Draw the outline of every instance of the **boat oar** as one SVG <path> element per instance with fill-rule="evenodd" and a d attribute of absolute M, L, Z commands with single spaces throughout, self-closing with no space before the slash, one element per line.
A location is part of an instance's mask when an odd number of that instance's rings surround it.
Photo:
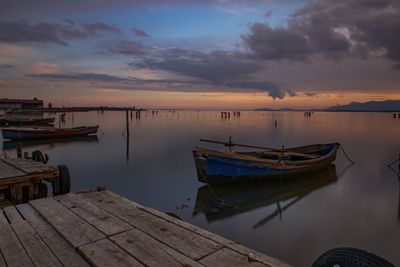
<path fill-rule="evenodd" d="M 257 146 L 241 144 L 230 142 L 232 141 L 228 142 L 219 141 L 204 139 L 200 139 L 201 142 L 206 142 L 210 143 L 221 144 L 229 147 L 236 146 L 246 147 L 250 148 L 263 149 L 273 151 L 287 151 L 283 149 L 277 149 L 266 147 Z"/>
<path fill-rule="evenodd" d="M 265 147 L 255 146 L 251 145 L 239 144 L 231 142 L 231 137 L 229 142 L 227 142 L 217 141 L 205 139 L 200 139 L 200 141 L 205 142 L 220 144 L 222 144 L 229 147 L 236 146 L 237 146 L 260 149 L 267 150 L 263 153 L 267 154 L 279 156 L 279 155 L 298 156 L 313 159 L 320 157 L 319 155 L 313 155 L 295 152 L 289 150 L 281 149 L 276 149 Z"/>

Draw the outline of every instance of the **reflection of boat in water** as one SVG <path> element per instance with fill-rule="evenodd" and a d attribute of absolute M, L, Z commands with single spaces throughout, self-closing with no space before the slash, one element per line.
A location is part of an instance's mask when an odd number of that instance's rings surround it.
<path fill-rule="evenodd" d="M 18 145 L 22 148 L 41 146 L 47 145 L 52 147 L 59 144 L 75 143 L 80 142 L 90 143 L 91 142 L 98 142 L 98 138 L 97 135 L 88 135 L 90 136 L 72 137 L 52 139 L 43 139 L 21 140 L 14 140 L 4 141 L 3 144 L 3 150 L 9 150 L 16 149 Z"/>
<path fill-rule="evenodd" d="M 73 137 L 84 136 L 97 133 L 99 126 L 95 126 L 82 127 L 68 128 L 34 128 L 26 129 L 20 128 L 6 129 L 2 129 L 3 138 L 6 139 L 41 139 L 58 138 Z"/>
<path fill-rule="evenodd" d="M 262 224 L 278 215 L 293 204 L 313 191 L 336 181 L 337 177 L 335 165 L 332 164 L 318 173 L 306 176 L 299 179 L 289 179 L 272 182 L 259 182 L 235 184 L 206 185 L 198 189 L 195 209 L 193 214 L 204 213 L 208 222 L 219 220 L 233 216 L 262 207 L 277 203 L 278 207 L 277 210 L 255 225 L 255 227 Z M 291 200 L 286 206 L 281 207 L 279 202 Z"/>
<path fill-rule="evenodd" d="M 56 118 L 24 118 L 20 117 L 22 118 L 1 118 L 0 121 L 0 125 L 9 126 L 13 126 L 32 125 L 46 125 L 54 123 L 55 119 Z"/>
<path fill-rule="evenodd" d="M 221 183 L 235 181 L 246 181 L 254 179 L 260 179 L 264 180 L 279 179 L 283 177 L 303 174 L 308 172 L 322 169 L 329 165 L 335 160 L 337 151 L 339 147 L 338 143 L 320 144 L 278 150 L 266 149 L 253 152 L 248 152 L 220 151 L 201 148 L 197 148 L 193 151 L 199 180 L 206 183 Z M 232 147 L 235 144 L 225 143 Z M 237 145 L 241 147 L 247 145 Z M 246 146 L 250 148 L 255 146 Z"/>

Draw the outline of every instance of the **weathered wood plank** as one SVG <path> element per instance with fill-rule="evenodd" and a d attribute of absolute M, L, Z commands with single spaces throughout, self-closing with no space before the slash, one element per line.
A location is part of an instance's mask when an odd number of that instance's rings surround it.
<path fill-rule="evenodd" d="M 0 267 L 6 267 L 6 264 L 2 255 L 1 254 L 0 252 Z"/>
<path fill-rule="evenodd" d="M 8 266 L 17 266 L 15 267 L 24 266 L 34 266 L 29 257 L 14 232 L 7 220 L 2 212 L 0 212 L 0 249 L 7 265 Z"/>
<path fill-rule="evenodd" d="M 25 175 L 25 173 L 13 167 L 9 164 L 3 159 L 0 159 L 0 179 L 4 178 L 13 177 L 24 175 Z"/>
<path fill-rule="evenodd" d="M 17 158 L 9 158 L 7 159 L 2 159 L 2 161 L 14 167 L 14 168 L 26 173 L 51 172 L 57 171 L 57 168 L 53 166 L 44 164 L 33 160 Z"/>
<path fill-rule="evenodd" d="M 22 244 L 28 254 L 30 258 L 36 266 L 50 266 L 48 267 L 57 266 L 62 266 L 61 264 L 39 237 L 39 236 L 26 221 L 18 221 L 20 222 L 12 223 L 11 225 Z"/>
<path fill-rule="evenodd" d="M 242 245 L 213 233 L 195 226 L 184 221 L 179 220 L 162 212 L 155 209 L 143 206 L 135 202 L 129 200 L 121 196 L 107 190 L 102 192 L 102 193 L 107 195 L 119 200 L 124 201 L 133 205 L 137 208 L 152 214 L 158 217 L 182 227 L 186 229 L 202 236 L 210 239 L 239 253 L 248 257 L 253 261 L 258 261 L 267 265 L 277 267 L 292 267 L 292 266 L 278 259 L 269 256 L 251 249 Z"/>
<path fill-rule="evenodd" d="M 44 198 L 30 201 L 30 203 L 35 209 L 39 213 L 75 248 L 86 244 L 106 237 L 103 234 L 76 215 L 53 198 Z"/>
<path fill-rule="evenodd" d="M 11 206 L 3 209 L 4 212 L 8 220 L 11 224 L 23 221 L 23 219 L 15 207 L 16 206 Z"/>
<path fill-rule="evenodd" d="M 104 209 L 135 227 L 141 230 L 161 242 L 173 248 L 183 254 L 195 260 L 199 259 L 221 248 L 222 246 L 211 240 L 196 234 L 194 234 L 188 230 L 166 221 L 149 213 L 145 212 L 130 204 L 132 202 L 127 202 L 116 199 L 100 192 L 92 192 L 82 194 L 82 197 L 89 200 L 94 204 Z"/>
<path fill-rule="evenodd" d="M 134 229 L 111 237 L 110 238 L 113 242 L 133 256 L 138 259 L 147 266 L 153 267 L 164 266 L 175 266 L 179 267 L 186 266 L 193 266 L 191 267 L 201 266 L 200 264 L 165 245 L 139 230 Z"/>
<path fill-rule="evenodd" d="M 108 266 L 116 266 L 120 267 L 127 266 L 145 266 L 134 258 L 107 239 L 103 239 L 83 246 L 78 249 L 79 253 L 93 266 L 99 266 L 97 267 Z"/>
<path fill-rule="evenodd" d="M 70 193 L 71 194 L 61 195 L 54 198 L 84 220 L 88 222 L 107 236 L 119 233 L 133 228 L 129 224 L 119 219 L 108 212 L 100 208 L 83 198 L 79 195 Z"/>
<path fill-rule="evenodd" d="M 223 248 L 202 259 L 200 262 L 201 263 L 207 266 L 214 267 L 212 266 L 225 267 L 237 266 L 246 267 L 265 267 L 268 265 L 265 265 L 259 262 L 254 262 L 250 261 L 248 257 L 245 256 L 235 252 L 232 250 L 225 248 Z"/>
<path fill-rule="evenodd" d="M 26 203 L 17 206 L 17 208 L 31 226 L 39 234 L 41 238 L 47 246 L 64 266 L 79 267 L 89 266 L 85 261 L 67 241 L 47 222 L 45 220 L 30 204 Z"/>

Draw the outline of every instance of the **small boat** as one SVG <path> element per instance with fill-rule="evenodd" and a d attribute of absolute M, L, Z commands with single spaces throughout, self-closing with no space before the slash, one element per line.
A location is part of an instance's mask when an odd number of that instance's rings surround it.
<path fill-rule="evenodd" d="M 2 129 L 2 134 L 4 139 L 9 139 L 13 140 L 20 139 L 26 139 L 59 138 L 80 136 L 84 136 L 92 134 L 96 134 L 99 126 L 95 126 L 84 127 L 66 128 L 31 128 L 23 129 L 25 128 Z"/>
<path fill-rule="evenodd" d="M 14 125 L 43 125 L 50 124 L 54 123 L 55 119 L 56 118 L 2 118 L 4 119 L 0 119 L 0 125 L 7 125 L 5 126 Z"/>
<path fill-rule="evenodd" d="M 250 152 L 220 151 L 203 148 L 195 148 L 193 152 L 199 181 L 212 184 L 236 181 L 245 181 L 257 179 L 268 180 L 279 179 L 283 177 L 298 175 L 322 169 L 332 163 L 336 158 L 336 153 L 340 146 L 338 142 L 328 144 L 318 144 L 279 150 L 275 149 L 265 148 L 261 150 Z M 227 146 L 239 146 L 257 148 L 262 148 L 262 147 L 234 144 L 230 141 L 229 143 L 207 140 L 200 140 L 203 141 L 224 144 Z"/>

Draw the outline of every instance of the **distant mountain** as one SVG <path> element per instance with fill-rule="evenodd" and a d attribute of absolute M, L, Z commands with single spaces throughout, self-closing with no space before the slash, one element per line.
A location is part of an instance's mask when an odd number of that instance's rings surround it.
<path fill-rule="evenodd" d="M 339 105 L 331 107 L 326 109 L 328 111 L 389 111 L 400 111 L 400 100 L 386 100 L 384 101 L 371 101 L 362 103 L 358 102 L 352 102 L 346 105 Z"/>
<path fill-rule="evenodd" d="M 273 109 L 269 108 L 257 108 L 253 110 L 257 111 L 273 111 Z"/>

